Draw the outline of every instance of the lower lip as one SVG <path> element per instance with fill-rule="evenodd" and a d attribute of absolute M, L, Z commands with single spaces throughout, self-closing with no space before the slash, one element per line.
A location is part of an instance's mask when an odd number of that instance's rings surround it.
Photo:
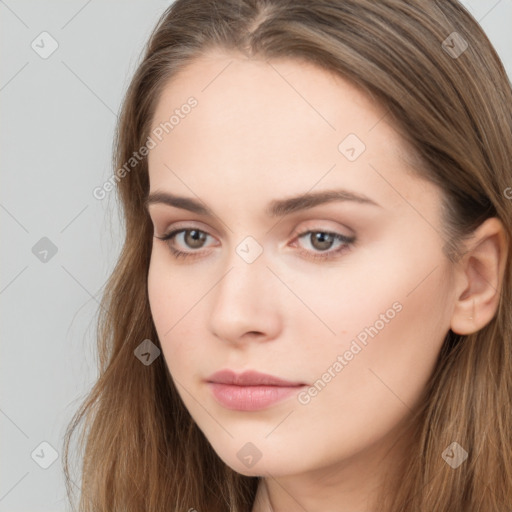
<path fill-rule="evenodd" d="M 289 397 L 296 393 L 305 386 L 291 386 L 293 387 L 259 385 L 255 386 L 240 386 L 210 382 L 208 383 L 213 394 L 217 401 L 227 409 L 242 411 L 254 411 L 264 409 Z"/>

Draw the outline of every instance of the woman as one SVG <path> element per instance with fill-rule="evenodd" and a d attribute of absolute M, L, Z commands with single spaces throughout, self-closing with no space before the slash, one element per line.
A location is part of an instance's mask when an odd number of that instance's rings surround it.
<path fill-rule="evenodd" d="M 178 0 L 165 12 L 154 31 L 126 95 L 118 125 L 115 176 L 126 225 L 125 244 L 104 296 L 99 335 L 100 378 L 67 430 L 66 453 L 73 431 L 85 420 L 81 444 L 84 454 L 80 511 L 339 511 L 503 511 L 512 508 L 511 396 L 512 390 L 511 240 L 512 236 L 512 90 L 501 62 L 478 24 L 457 1 L 345 0 Z"/>

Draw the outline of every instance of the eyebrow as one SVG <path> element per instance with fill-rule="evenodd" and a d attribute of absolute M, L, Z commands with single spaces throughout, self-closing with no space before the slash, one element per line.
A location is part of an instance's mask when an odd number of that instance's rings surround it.
<path fill-rule="evenodd" d="M 271 201 L 268 205 L 265 211 L 266 215 L 270 217 L 282 217 L 298 211 L 309 209 L 319 205 L 336 201 L 347 201 L 376 206 L 381 208 L 381 205 L 364 195 L 341 189 L 314 192 L 309 192 L 296 196 L 284 199 L 276 199 Z M 187 210 L 205 216 L 215 216 L 213 212 L 206 206 L 201 201 L 191 198 L 173 195 L 167 192 L 162 192 L 158 191 L 149 194 L 144 204 L 147 210 L 150 204 L 163 204 L 174 207 Z"/>

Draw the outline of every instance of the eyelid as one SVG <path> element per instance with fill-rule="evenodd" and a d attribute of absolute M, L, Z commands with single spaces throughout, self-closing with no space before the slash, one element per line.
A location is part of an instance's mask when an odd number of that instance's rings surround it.
<path fill-rule="evenodd" d="M 211 233 L 217 231 L 210 226 L 199 221 L 185 221 L 177 221 L 172 223 L 165 228 L 161 230 L 164 234 L 181 229 L 196 229 L 204 232 L 208 234 L 214 236 L 218 236 Z M 157 231 L 157 222 L 154 222 L 154 227 Z M 165 223 L 166 225 L 169 223 Z"/>
<path fill-rule="evenodd" d="M 355 232 L 351 229 L 346 226 L 338 224 L 338 227 L 329 227 L 325 225 L 327 221 L 325 220 L 318 220 L 312 221 L 302 222 L 299 228 L 295 228 L 289 236 L 294 238 L 300 236 L 309 232 L 322 232 L 342 235 L 344 237 L 348 239 L 355 237 Z"/>

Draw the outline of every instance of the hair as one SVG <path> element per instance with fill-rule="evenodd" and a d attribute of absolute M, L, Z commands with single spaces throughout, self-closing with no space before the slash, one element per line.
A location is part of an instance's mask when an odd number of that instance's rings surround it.
<path fill-rule="evenodd" d="M 442 192 L 443 222 L 446 256 L 455 263 L 461 255 L 462 242 L 486 219 L 497 216 L 505 228 L 509 254 L 495 317 L 478 332 L 463 336 L 449 330 L 421 402 L 409 421 L 415 435 L 407 455 L 400 464 L 400 486 L 388 488 L 380 510 L 399 512 L 497 512 L 512 508 L 512 343 L 512 250 L 512 208 L 506 192 L 512 184 L 512 87 L 501 61 L 481 27 L 457 0 L 179 0 L 166 9 L 153 31 L 124 98 L 114 141 L 113 166 L 119 170 L 147 140 L 160 94 L 178 72 L 209 51 L 237 52 L 249 58 L 304 60 L 348 80 L 385 108 L 387 119 L 412 150 L 417 175 L 439 186 Z M 134 355 L 134 351 L 145 338 L 160 346 L 149 306 L 147 287 L 153 228 L 144 204 L 149 185 L 147 158 L 142 158 L 130 172 L 116 182 L 124 219 L 125 239 L 120 255 L 105 289 L 98 318 L 98 379 L 68 426 L 64 441 L 64 465 L 68 498 L 73 498 L 68 458 L 72 434 L 80 427 L 79 455 L 83 458 L 79 512 L 162 512 L 191 510 L 214 512 L 250 512 L 260 478 L 237 474 L 219 458 L 182 403 L 162 356 L 146 367 Z M 465 463 L 453 470 L 443 459 L 441 454 L 455 440 L 469 453 Z M 460 56 L 450 54 L 443 42 L 455 32 L 469 45 Z"/>

